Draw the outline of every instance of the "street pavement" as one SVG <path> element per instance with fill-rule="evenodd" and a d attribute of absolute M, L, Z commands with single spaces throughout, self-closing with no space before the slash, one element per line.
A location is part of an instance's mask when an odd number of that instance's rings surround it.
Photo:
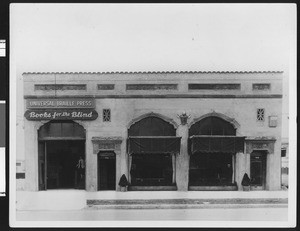
<path fill-rule="evenodd" d="M 274 199 L 287 200 L 288 196 L 288 191 L 280 190 L 282 191 L 206 191 L 190 191 L 186 192 L 176 191 L 134 191 L 124 192 L 108 191 L 88 192 L 84 190 L 49 190 L 45 191 L 30 192 L 26 191 L 17 191 L 16 198 L 16 209 L 20 211 L 23 210 L 47 210 L 51 211 L 62 210 L 76 210 L 83 209 L 87 206 L 87 201 L 112 200 L 136 200 L 171 200 L 169 199 L 178 200 L 182 199 L 185 200 L 205 200 L 202 202 L 209 202 L 216 199 L 229 200 L 239 200 L 243 199 L 247 200 L 252 199 L 267 199 L 265 200 Z"/>
<path fill-rule="evenodd" d="M 105 227 L 119 227 L 118 222 L 126 223 L 125 227 L 133 227 L 132 224 L 146 221 L 147 226 L 152 226 L 160 222 L 160 225 L 169 227 L 167 221 L 171 221 L 170 224 L 174 224 L 180 222 L 186 222 L 196 224 L 195 227 L 199 227 L 206 222 L 211 222 L 213 227 L 217 226 L 222 222 L 229 222 L 245 224 L 249 221 L 249 224 L 258 227 L 259 222 L 272 222 L 278 225 L 281 223 L 288 222 L 288 191 L 239 192 L 237 191 L 231 192 L 125 192 L 127 193 L 109 191 L 105 192 L 63 191 L 50 191 L 44 192 L 22 192 L 17 195 L 17 201 L 19 205 L 16 212 L 15 221 L 23 224 L 19 227 L 31 226 L 37 223 L 37 227 L 67 227 L 71 226 L 80 227 L 98 227 L 99 225 Z M 137 227 L 144 227 L 144 225 L 140 225 Z"/>
<path fill-rule="evenodd" d="M 227 205 L 224 205 L 217 208 L 216 207 L 196 209 L 120 209 L 86 210 L 88 209 L 71 211 L 72 210 L 62 211 L 18 211 L 16 215 L 16 220 L 19 221 L 91 221 L 147 221 L 151 220 L 156 221 L 160 221 L 164 220 L 169 221 L 234 221 L 287 221 L 288 217 L 288 208 L 281 206 L 272 207 L 268 206 L 252 207 L 248 207 L 242 206 L 233 208 Z"/>

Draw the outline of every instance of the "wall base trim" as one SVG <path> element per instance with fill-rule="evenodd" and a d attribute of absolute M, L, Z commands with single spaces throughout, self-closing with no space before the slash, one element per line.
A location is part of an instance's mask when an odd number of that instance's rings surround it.
<path fill-rule="evenodd" d="M 129 186 L 128 189 L 128 191 L 177 191 L 177 186 Z"/>
<path fill-rule="evenodd" d="M 237 186 L 189 186 L 188 189 L 190 191 L 236 191 L 238 190 Z"/>

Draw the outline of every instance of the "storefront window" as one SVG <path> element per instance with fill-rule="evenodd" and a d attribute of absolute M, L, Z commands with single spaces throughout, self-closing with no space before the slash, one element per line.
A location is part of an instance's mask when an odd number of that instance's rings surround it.
<path fill-rule="evenodd" d="M 132 125 L 128 131 L 129 136 L 128 145 L 128 151 L 130 156 L 129 160 L 130 172 L 130 180 L 132 186 L 169 186 L 175 184 L 175 177 L 174 173 L 175 163 L 175 153 L 180 151 L 180 138 L 176 137 L 176 129 L 169 123 L 157 117 L 152 116 L 143 119 Z"/>
<path fill-rule="evenodd" d="M 211 116 L 213 117 L 208 117 L 192 125 L 189 131 L 190 137 L 195 137 L 189 141 L 194 142 L 191 148 L 195 149 L 197 150 L 190 150 L 190 155 L 189 182 L 189 186 L 231 186 L 235 185 L 234 177 L 235 155 L 235 151 L 237 147 L 243 146 L 243 140 L 235 139 L 236 131 L 232 124 L 220 118 Z"/>
<path fill-rule="evenodd" d="M 149 155 L 147 154 L 141 155 L 133 155 L 132 159 L 131 172 L 130 170 L 131 178 L 131 184 L 136 186 L 141 185 L 149 186 L 154 185 L 172 185 L 172 177 L 173 173 L 172 164 L 172 159 L 170 155 L 156 154 Z"/>
<path fill-rule="evenodd" d="M 232 185 L 232 176 L 233 172 L 232 163 L 232 155 L 228 153 L 213 154 L 209 153 L 204 153 L 197 155 L 192 155 L 190 163 L 190 175 L 189 182 L 190 186 L 221 186 Z"/>

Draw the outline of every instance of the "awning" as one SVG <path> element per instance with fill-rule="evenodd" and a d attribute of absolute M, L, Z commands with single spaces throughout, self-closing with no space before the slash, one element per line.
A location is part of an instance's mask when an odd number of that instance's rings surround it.
<path fill-rule="evenodd" d="M 244 152 L 244 145 L 245 137 L 229 136 L 214 136 L 200 135 L 190 136 L 191 154 L 198 153 L 219 153 L 217 152 L 231 153 Z"/>
<path fill-rule="evenodd" d="M 180 153 L 180 143 L 181 137 L 167 136 L 130 136 L 128 139 L 128 153 L 131 154 L 173 154 Z"/>

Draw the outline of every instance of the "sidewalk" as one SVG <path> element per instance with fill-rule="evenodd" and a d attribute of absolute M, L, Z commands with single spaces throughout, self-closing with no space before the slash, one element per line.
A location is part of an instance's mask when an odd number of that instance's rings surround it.
<path fill-rule="evenodd" d="M 288 192 L 283 190 L 279 191 L 190 191 L 186 192 L 174 191 L 133 191 L 123 192 L 109 191 L 87 192 L 84 190 L 50 190 L 46 191 L 31 192 L 21 191 L 17 191 L 17 210 L 78 210 L 86 208 L 88 201 L 93 201 L 96 203 L 109 203 L 109 200 L 116 205 L 122 203 L 128 204 L 138 200 L 139 205 L 141 201 L 145 200 L 154 204 L 160 200 L 160 202 L 169 201 L 169 204 L 181 202 L 178 204 L 191 204 L 195 203 L 195 200 L 202 204 L 205 202 L 216 204 L 231 204 L 235 201 L 235 204 L 246 204 L 250 202 L 257 204 L 271 204 L 276 203 L 283 204 L 287 204 Z"/>

